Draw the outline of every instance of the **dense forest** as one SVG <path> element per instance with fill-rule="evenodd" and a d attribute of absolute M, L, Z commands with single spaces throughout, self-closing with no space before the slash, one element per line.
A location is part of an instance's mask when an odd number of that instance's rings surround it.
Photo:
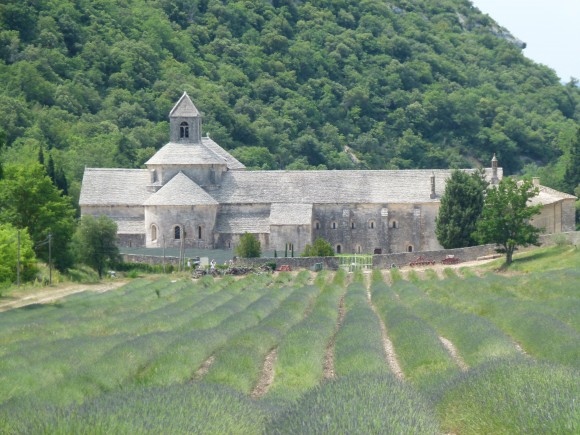
<path fill-rule="evenodd" d="M 53 163 L 52 171 L 62 178 L 74 199 L 78 192 L 84 167 L 139 167 L 168 140 L 168 113 L 183 91 L 187 91 L 204 116 L 204 131 L 252 169 L 437 168 L 486 166 L 495 152 L 506 173 L 542 174 L 544 184 L 565 188 L 564 175 L 579 141 L 580 93 L 575 78 L 564 85 L 550 68 L 533 63 L 522 54 L 523 44 L 465 0 L 311 0 L 4 0 L 0 6 L 0 162 L 26 165 L 41 158 Z"/>

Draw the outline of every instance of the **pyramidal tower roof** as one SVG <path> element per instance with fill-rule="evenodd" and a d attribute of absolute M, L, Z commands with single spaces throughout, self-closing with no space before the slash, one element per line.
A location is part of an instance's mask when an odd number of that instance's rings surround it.
<path fill-rule="evenodd" d="M 146 206 L 182 206 L 205 205 L 215 205 L 219 204 L 213 198 L 181 171 L 158 191 L 149 197 L 143 204 Z"/>
<path fill-rule="evenodd" d="M 172 117 L 197 117 L 201 116 L 199 112 L 195 106 L 186 92 L 184 92 L 180 99 L 175 105 L 168 116 Z"/>

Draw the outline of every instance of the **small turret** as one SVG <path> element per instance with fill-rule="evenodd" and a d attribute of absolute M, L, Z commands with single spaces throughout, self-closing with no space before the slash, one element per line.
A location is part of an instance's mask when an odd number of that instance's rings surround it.
<path fill-rule="evenodd" d="M 491 184 L 496 186 L 499 182 L 498 173 L 498 160 L 496 157 L 495 152 L 491 161 L 492 165 L 492 171 Z"/>
<path fill-rule="evenodd" d="M 436 198 L 436 192 L 435 187 L 436 189 L 435 182 L 435 175 L 433 171 L 430 177 L 430 178 L 431 191 L 430 196 L 431 200 L 432 199 Z"/>

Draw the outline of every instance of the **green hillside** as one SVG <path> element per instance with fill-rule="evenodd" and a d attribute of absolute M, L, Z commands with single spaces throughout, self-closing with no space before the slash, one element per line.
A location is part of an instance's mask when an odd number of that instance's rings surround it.
<path fill-rule="evenodd" d="M 251 168 L 422 168 L 461 167 L 487 164 L 495 151 L 508 174 L 521 170 L 527 164 L 554 166 L 551 183 L 557 187 L 564 173 L 564 161 L 578 129 L 580 93 L 574 81 L 562 86 L 553 70 L 524 58 L 520 42 L 465 0 L 363 0 L 272 1 L 258 0 L 123 0 L 4 0 L 0 6 L 0 118 L 1 156 L 5 163 L 37 160 L 39 147 L 49 150 L 58 168 L 62 168 L 76 192 L 84 167 L 140 167 L 168 138 L 167 113 L 185 89 L 204 115 L 204 131 Z"/>

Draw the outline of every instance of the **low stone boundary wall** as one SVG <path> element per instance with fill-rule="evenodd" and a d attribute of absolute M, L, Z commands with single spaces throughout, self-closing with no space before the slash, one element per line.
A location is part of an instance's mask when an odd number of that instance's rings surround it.
<path fill-rule="evenodd" d="M 394 265 L 398 267 L 406 266 L 419 256 L 428 261 L 433 261 L 438 264 L 449 255 L 453 255 L 462 262 L 473 261 L 480 257 L 496 254 L 495 245 L 490 244 L 471 247 L 444 250 L 416 252 L 410 253 L 401 253 L 377 255 L 373 255 L 373 267 L 383 269 L 392 267 Z"/>
<path fill-rule="evenodd" d="M 160 256 L 147 255 L 129 254 L 122 254 L 121 257 L 122 261 L 128 263 L 140 263 L 152 265 L 162 265 L 164 261 L 164 257 Z M 171 264 L 175 266 L 179 264 L 179 257 L 167 256 L 165 258 L 165 264 Z"/>
<path fill-rule="evenodd" d="M 449 255 L 459 258 L 461 262 L 474 261 L 481 257 L 496 254 L 496 245 L 490 244 L 477 246 L 445 250 L 427 251 L 407 253 L 400 253 L 373 255 L 373 268 L 385 269 L 394 266 L 399 267 L 406 266 L 417 257 L 422 256 L 427 260 L 439 263 Z M 283 265 L 288 265 L 293 269 L 300 269 L 311 268 L 317 263 L 322 263 L 324 269 L 337 270 L 339 266 L 339 259 L 335 257 L 279 257 L 273 258 L 238 259 L 236 264 L 253 265 L 261 265 L 267 263 L 276 263 L 276 267 Z M 552 246 L 563 243 L 568 243 L 580 246 L 580 232 L 571 232 L 543 235 L 539 237 L 542 246 Z M 163 264 L 163 257 L 155 256 L 128 254 L 123 254 L 122 257 L 124 262 L 134 262 L 155 265 Z M 180 258 L 165 256 L 165 264 L 178 265 Z M 519 252 L 536 248 L 532 246 L 527 248 L 521 248 Z"/>

